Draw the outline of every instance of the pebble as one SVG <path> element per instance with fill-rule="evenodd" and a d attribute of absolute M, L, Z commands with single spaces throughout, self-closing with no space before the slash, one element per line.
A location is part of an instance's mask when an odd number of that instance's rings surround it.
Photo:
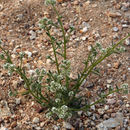
<path fill-rule="evenodd" d="M 107 104 L 108 104 L 112 105 L 116 103 L 116 100 L 114 99 L 107 99 Z"/>
<path fill-rule="evenodd" d="M 106 120 L 101 123 L 97 125 L 97 128 L 100 130 L 108 130 L 108 128 L 113 128 L 117 127 L 120 123 L 116 120 L 113 118 L 109 118 L 111 119 Z"/>
<path fill-rule="evenodd" d="M 51 64 L 51 60 L 49 59 L 47 59 L 46 62 L 47 65 L 50 65 Z"/>
<path fill-rule="evenodd" d="M 35 74 L 35 71 L 34 70 L 30 70 L 27 72 L 31 75 Z"/>
<path fill-rule="evenodd" d="M 14 80 L 13 81 L 12 83 L 14 88 L 16 89 L 17 87 L 18 81 Z"/>
<path fill-rule="evenodd" d="M 17 17 L 17 21 L 22 21 L 23 19 L 23 14 L 18 14 Z"/>
<path fill-rule="evenodd" d="M 57 126 L 55 125 L 53 126 L 54 130 L 59 130 L 61 129 Z"/>
<path fill-rule="evenodd" d="M 92 49 L 90 45 L 88 47 L 88 51 L 92 51 L 90 50 Z"/>
<path fill-rule="evenodd" d="M 122 5 L 121 10 L 125 12 L 126 11 L 128 11 L 128 7 L 127 9 L 124 5 L 123 7 Z"/>
<path fill-rule="evenodd" d="M 11 128 L 13 128 L 17 126 L 17 122 L 15 121 L 11 123 Z"/>
<path fill-rule="evenodd" d="M 121 64 L 120 62 L 115 62 L 113 66 L 114 66 L 115 69 L 118 69 Z"/>
<path fill-rule="evenodd" d="M 107 66 L 111 68 L 113 66 L 111 64 L 107 64 Z"/>
<path fill-rule="evenodd" d="M 85 37 L 82 37 L 80 38 L 84 41 L 88 38 L 84 36 Z"/>
<path fill-rule="evenodd" d="M 34 117 L 33 119 L 33 123 L 39 123 L 40 121 L 41 120 L 37 117 Z"/>
<path fill-rule="evenodd" d="M 104 114 L 104 109 L 100 109 L 102 108 L 98 109 L 98 113 L 100 114 Z"/>
<path fill-rule="evenodd" d="M 0 11 L 4 10 L 3 9 L 3 5 L 1 3 L 0 5 Z"/>
<path fill-rule="evenodd" d="M 126 24 L 123 24 L 122 27 L 123 28 L 127 28 L 130 27 Z"/>
<path fill-rule="evenodd" d="M 116 32 L 120 31 L 119 30 L 117 27 L 113 27 L 113 31 Z"/>
<path fill-rule="evenodd" d="M 116 114 L 117 113 L 111 113 L 111 117 L 114 118 L 115 118 Z"/>
<path fill-rule="evenodd" d="M 7 130 L 9 129 L 3 126 L 2 127 L 1 125 L 0 130 Z"/>
<path fill-rule="evenodd" d="M 84 111 L 78 111 L 78 115 L 81 116 L 83 112 Z"/>
<path fill-rule="evenodd" d="M 41 122 L 40 125 L 40 127 L 43 127 L 45 124 L 45 122 Z"/>
<path fill-rule="evenodd" d="M 74 129 L 72 125 L 69 123 L 64 121 L 63 123 L 63 127 L 67 129 Z"/>
<path fill-rule="evenodd" d="M 126 107 L 129 108 L 130 106 L 129 104 L 126 104 Z"/>
<path fill-rule="evenodd" d="M 35 40 L 36 38 L 36 33 L 32 30 L 28 33 L 32 36 L 30 36 L 30 40 Z"/>
<path fill-rule="evenodd" d="M 21 102 L 21 98 L 16 98 L 16 103 L 18 106 Z"/>
<path fill-rule="evenodd" d="M 73 3 L 74 5 L 78 5 L 80 3 L 78 1 L 74 1 Z"/>
<path fill-rule="evenodd" d="M 84 27 L 81 31 L 82 33 L 86 33 L 88 31 L 88 27 Z"/>
<path fill-rule="evenodd" d="M 121 37 L 117 34 L 115 34 L 114 36 L 113 34 L 113 39 L 119 39 Z"/>
<path fill-rule="evenodd" d="M 26 51 L 25 52 L 26 55 L 27 53 L 28 57 L 32 57 L 32 52 Z"/>
<path fill-rule="evenodd" d="M 94 105 L 90 107 L 92 108 L 91 109 L 95 111 L 96 107 L 95 109 L 95 105 Z M 94 103 L 93 101 L 92 103 Z"/>
<path fill-rule="evenodd" d="M 109 109 L 109 105 L 105 105 L 104 110 L 108 110 Z"/>
<path fill-rule="evenodd" d="M 125 40 L 125 44 L 128 46 L 130 46 L 130 38 L 128 38 Z"/>
<path fill-rule="evenodd" d="M 113 80 L 112 79 L 108 79 L 107 82 L 109 84 L 111 84 Z"/>
<path fill-rule="evenodd" d="M 90 1 L 91 0 L 86 1 L 88 2 L 85 2 L 85 6 L 89 6 L 91 2 Z"/>
<path fill-rule="evenodd" d="M 110 17 L 114 18 L 119 17 L 121 17 L 121 13 L 112 11 L 110 12 L 105 13 Z"/>

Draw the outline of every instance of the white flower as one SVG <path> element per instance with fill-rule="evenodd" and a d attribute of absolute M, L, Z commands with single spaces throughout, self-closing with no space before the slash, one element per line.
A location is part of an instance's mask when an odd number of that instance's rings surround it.
<path fill-rule="evenodd" d="M 56 92 L 56 90 L 54 86 L 51 86 L 50 89 L 51 92 Z"/>
<path fill-rule="evenodd" d="M 51 111 L 54 113 L 58 112 L 57 111 L 57 108 L 56 107 L 52 107 Z"/>
<path fill-rule="evenodd" d="M 55 82 L 53 81 L 51 81 L 50 85 L 53 86 L 55 85 Z"/>
<path fill-rule="evenodd" d="M 63 76 L 62 75 L 58 75 L 57 78 L 59 81 L 63 79 Z"/>
<path fill-rule="evenodd" d="M 68 115 L 68 118 L 70 118 L 72 117 L 72 113 L 68 113 L 67 117 Z"/>
<path fill-rule="evenodd" d="M 68 95 L 70 96 L 70 97 L 74 95 L 74 92 L 72 91 L 70 91 Z"/>
<path fill-rule="evenodd" d="M 61 109 L 64 113 L 65 112 L 68 110 L 68 106 L 64 105 L 61 107 Z"/>
<path fill-rule="evenodd" d="M 61 100 L 58 98 L 56 98 L 55 101 L 57 103 L 59 103 Z"/>
<path fill-rule="evenodd" d="M 50 113 L 49 111 L 46 115 L 46 117 L 50 119 L 52 115 L 51 111 Z"/>
<path fill-rule="evenodd" d="M 58 117 L 63 119 L 65 116 L 64 114 L 59 114 Z"/>

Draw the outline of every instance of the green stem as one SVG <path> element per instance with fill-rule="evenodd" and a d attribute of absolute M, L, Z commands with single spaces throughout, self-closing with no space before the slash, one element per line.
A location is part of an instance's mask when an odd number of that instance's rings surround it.
<path fill-rule="evenodd" d="M 4 60 L 7 60 L 8 63 L 13 64 L 13 62 L 12 62 L 8 51 L 4 51 L 6 50 L 0 46 L 0 49 L 4 52 L 7 57 L 8 58 Z"/>
<path fill-rule="evenodd" d="M 66 48 L 67 40 L 67 39 L 65 35 L 65 31 L 63 25 L 61 18 L 61 17 L 58 12 L 54 5 L 52 5 L 53 8 L 56 13 L 56 14 L 58 17 L 58 21 L 60 25 L 61 30 L 63 35 L 64 43 L 64 52 L 63 57 L 64 55 L 64 60 L 68 59 L 67 58 L 66 54 L 66 50 L 67 46 Z M 66 85 L 67 89 L 69 85 L 69 79 L 67 75 L 66 77 Z"/>
<path fill-rule="evenodd" d="M 66 60 L 66 46 L 67 40 L 65 34 L 65 32 L 62 21 L 61 22 L 61 17 L 56 9 L 54 5 L 52 5 L 53 8 L 56 13 L 56 14 L 58 17 L 58 21 L 60 25 L 62 32 L 64 40 L 64 60 Z"/>
<path fill-rule="evenodd" d="M 25 82 L 27 86 L 27 88 L 29 92 L 36 100 L 37 101 L 40 103 L 42 103 L 42 101 L 31 91 L 30 86 L 29 80 L 27 78 L 24 73 L 22 73 L 20 68 L 16 68 L 16 71 L 21 77 Z M 44 101 L 45 100 L 49 105 L 49 101 L 44 97 L 42 97 Z"/>
<path fill-rule="evenodd" d="M 112 94 L 116 92 L 118 92 L 124 89 L 117 89 L 112 91 L 111 91 L 107 94 L 103 96 L 105 97 L 102 97 L 93 103 L 89 105 L 85 105 L 85 106 L 79 109 L 70 108 L 72 109 L 69 110 L 74 111 L 81 111 L 81 110 L 85 111 L 85 110 L 90 108 L 95 105 L 102 102 L 105 98 Z"/>
<path fill-rule="evenodd" d="M 84 71 L 85 76 L 84 74 L 80 79 L 80 81 L 77 87 L 77 91 L 78 89 L 83 82 L 91 72 L 95 66 L 96 66 L 100 63 L 107 57 L 112 54 L 112 53 L 116 47 L 120 44 L 130 36 L 130 34 L 128 34 L 128 36 L 119 41 L 117 44 L 113 45 L 113 47 L 107 50 L 106 54 L 105 55 L 101 55 L 95 62 L 86 69 L 86 71 L 89 71 L 87 73 Z M 86 73 L 86 74 L 85 75 L 85 73 Z"/>
<path fill-rule="evenodd" d="M 56 48 L 54 42 L 54 41 L 49 31 L 47 29 L 48 36 L 50 37 L 53 50 L 56 64 L 57 69 L 58 73 L 59 75 L 60 73 L 59 65 L 56 52 Z"/>

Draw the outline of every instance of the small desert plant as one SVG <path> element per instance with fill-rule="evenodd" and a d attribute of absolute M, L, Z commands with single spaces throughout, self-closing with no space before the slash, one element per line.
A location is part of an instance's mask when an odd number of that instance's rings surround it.
<path fill-rule="evenodd" d="M 50 39 L 50 42 L 52 46 L 54 57 L 53 59 L 51 56 L 47 56 L 56 66 L 56 70 L 54 71 L 49 70 L 48 72 L 44 69 L 36 69 L 35 74 L 34 74 L 29 77 L 28 78 L 27 73 L 23 66 L 23 62 L 24 53 L 20 53 L 20 61 L 21 61 L 19 66 L 14 65 L 10 55 L 9 51 L 6 51 L 3 46 L 3 44 L 1 41 L 0 48 L 2 51 L 1 55 L 0 53 L 0 58 L 5 61 L 4 68 L 8 70 L 10 76 L 13 72 L 18 73 L 24 82 L 24 86 L 27 91 L 26 92 L 32 96 L 33 96 L 36 101 L 41 104 L 42 107 L 47 109 L 49 111 L 46 113 L 47 117 L 52 117 L 56 119 L 60 118 L 65 119 L 66 119 L 72 116 L 72 114 L 76 112 L 81 110 L 86 111 L 92 106 L 100 102 L 104 101 L 105 98 L 109 95 L 115 92 L 120 92 L 120 90 L 123 90 L 123 87 L 116 87 L 116 89 L 109 89 L 108 93 L 105 93 L 105 92 L 101 94 L 98 100 L 91 104 L 85 103 L 83 103 L 83 101 L 84 97 L 80 96 L 79 91 L 80 93 L 80 87 L 81 87 L 83 83 L 90 74 L 90 73 L 94 73 L 98 74 L 98 71 L 96 70 L 96 66 L 109 56 L 114 53 L 119 53 L 124 50 L 122 47 L 118 48 L 118 45 L 121 45 L 122 42 L 130 36 L 130 34 L 121 40 L 117 43 L 112 45 L 112 46 L 105 49 L 98 43 L 94 46 L 91 46 L 91 50 L 89 52 L 88 57 L 84 62 L 84 68 L 82 72 L 78 74 L 77 79 L 74 79 L 70 78 L 71 68 L 71 63 L 67 58 L 67 43 L 69 40 L 69 34 L 72 30 L 73 32 L 73 27 L 70 27 L 69 32 L 65 32 L 64 26 L 63 28 L 62 18 L 57 10 L 55 6 L 55 1 L 53 0 L 46 0 L 46 4 L 52 6 L 57 16 L 57 24 L 55 23 L 51 20 L 47 18 L 43 18 L 40 22 L 40 27 L 45 30 L 47 35 Z M 60 40 L 51 34 L 51 31 L 52 27 L 55 28 L 59 29 L 62 33 L 62 40 Z M 61 57 L 62 61 L 59 60 L 59 57 Z"/>

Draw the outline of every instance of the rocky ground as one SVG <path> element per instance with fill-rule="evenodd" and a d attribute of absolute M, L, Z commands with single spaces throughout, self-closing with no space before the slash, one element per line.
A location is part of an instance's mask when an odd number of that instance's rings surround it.
<path fill-rule="evenodd" d="M 6 71 L 2 69 L 3 63 L 4 62 L 0 61 L 0 130 L 50 130 L 48 129 L 61 130 L 69 129 L 76 130 L 113 130 L 111 129 L 120 130 L 130 130 L 130 94 L 126 95 L 114 94 L 108 97 L 106 104 L 99 104 L 94 106 L 86 113 L 80 111 L 77 116 L 67 121 L 57 120 L 59 121 L 50 120 L 45 117 L 45 112 L 40 112 L 40 106 L 29 96 L 24 96 L 18 95 L 15 97 L 9 97 L 8 94 L 10 89 L 12 90 L 16 89 L 20 92 L 24 91 L 22 83 L 17 75 L 9 77 Z M 130 2 L 126 0 L 67 0 L 58 0 L 57 6 L 58 10 L 63 17 L 63 21 L 66 31 L 71 25 L 75 27 L 75 31 L 72 32 L 68 46 L 67 53 L 68 51 L 68 57 L 71 61 L 72 65 L 72 77 L 75 78 L 76 73 L 82 70 L 83 66 L 80 64 L 87 56 L 90 46 L 97 42 L 101 43 L 104 47 L 108 47 L 114 42 L 118 41 L 129 33 L 130 33 Z M 43 0 L 4 0 L 0 0 L 0 37 L 4 43 L 5 48 L 10 50 L 13 61 L 17 64 L 19 63 L 18 54 L 19 52 L 24 51 L 27 55 L 23 62 L 30 74 L 35 68 L 45 67 L 47 69 L 55 69 L 53 65 L 51 65 L 50 61 L 45 59 L 47 54 L 52 54 L 52 50 L 44 31 L 39 28 L 39 20 L 45 16 L 54 20 L 55 20 L 55 15 L 51 8 L 45 7 Z M 91 75 L 83 87 L 83 95 L 86 95 L 92 101 L 95 94 L 104 90 L 105 90 L 111 86 L 120 85 L 127 82 L 130 86 L 130 55 L 130 39 L 128 39 L 123 43 L 126 48 L 126 52 L 122 54 L 110 56 L 100 65 L 101 71 L 101 77 Z M 53 32 L 57 33 L 58 37 L 61 37 L 61 33 L 54 29 Z"/>

